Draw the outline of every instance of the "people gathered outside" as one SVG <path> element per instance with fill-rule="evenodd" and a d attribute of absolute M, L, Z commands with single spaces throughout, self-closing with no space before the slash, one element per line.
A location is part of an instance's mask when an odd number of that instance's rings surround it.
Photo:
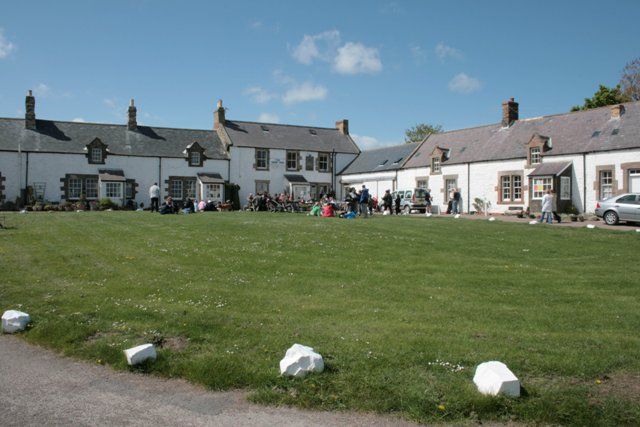
<path fill-rule="evenodd" d="M 400 215 L 401 209 L 401 198 L 399 193 L 396 194 L 395 203 L 395 211 L 396 215 Z"/>
<path fill-rule="evenodd" d="M 432 212 L 432 198 L 430 189 L 426 189 L 425 192 L 425 213 L 427 213 L 431 214 Z"/>
<path fill-rule="evenodd" d="M 462 200 L 460 191 L 459 187 L 458 189 L 454 188 L 453 190 L 452 199 L 452 214 L 459 214 L 461 209 L 461 204 Z"/>
<path fill-rule="evenodd" d="M 369 214 L 369 197 L 370 199 L 369 191 L 364 184 L 363 186 L 362 184 L 362 189 L 360 192 L 359 198 L 360 210 L 360 215 L 365 218 L 368 218 Z"/>
<path fill-rule="evenodd" d="M 547 190 L 544 195 L 541 202 L 541 212 L 540 223 L 545 222 L 545 217 L 548 224 L 552 224 L 553 218 L 552 213 L 553 215 L 553 204 L 554 198 L 550 190 Z"/>
<path fill-rule="evenodd" d="M 149 189 L 149 194 L 151 202 L 151 212 L 158 212 L 159 210 L 159 205 L 160 189 L 157 183 L 154 183 Z"/>
<path fill-rule="evenodd" d="M 175 208 L 172 197 L 168 196 L 165 200 L 165 201 L 160 208 L 159 211 L 160 214 L 171 214 L 175 213 Z"/>
<path fill-rule="evenodd" d="M 384 195 L 382 198 L 384 211 L 388 211 L 390 213 L 388 214 L 392 214 L 392 210 L 393 198 L 390 192 L 390 190 L 386 190 Z"/>

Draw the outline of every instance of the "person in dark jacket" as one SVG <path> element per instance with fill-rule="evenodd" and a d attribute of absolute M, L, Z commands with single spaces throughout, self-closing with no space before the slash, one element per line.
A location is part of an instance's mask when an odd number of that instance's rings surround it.
<path fill-rule="evenodd" d="M 383 201 L 383 206 L 385 211 L 389 210 L 389 214 L 393 213 L 392 209 L 393 199 L 390 190 L 386 190 L 386 191 L 382 199 Z"/>
<path fill-rule="evenodd" d="M 362 185 L 362 189 L 360 193 L 359 201 L 360 205 L 360 215 L 364 217 L 364 218 L 368 218 L 369 214 L 369 198 L 370 200 L 369 192 L 365 185 Z"/>
<path fill-rule="evenodd" d="M 396 215 L 400 215 L 401 209 L 401 198 L 399 194 L 399 192 L 396 196 L 395 203 L 395 209 Z"/>

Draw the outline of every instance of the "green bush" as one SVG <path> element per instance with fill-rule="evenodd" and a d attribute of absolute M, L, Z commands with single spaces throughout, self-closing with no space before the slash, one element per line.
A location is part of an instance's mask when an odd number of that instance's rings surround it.
<path fill-rule="evenodd" d="M 102 198 L 101 200 L 100 198 L 99 205 L 100 209 L 103 210 L 111 209 L 115 208 L 115 204 L 112 202 L 110 198 Z"/>

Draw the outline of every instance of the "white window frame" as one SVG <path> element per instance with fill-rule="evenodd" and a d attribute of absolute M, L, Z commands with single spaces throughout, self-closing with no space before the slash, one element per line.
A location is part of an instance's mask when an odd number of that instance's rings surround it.
<path fill-rule="evenodd" d="M 532 165 L 536 165 L 541 163 L 541 154 L 542 152 L 541 147 L 533 147 L 531 148 L 530 149 L 530 164 Z"/>
<path fill-rule="evenodd" d="M 532 179 L 532 200 L 541 200 L 546 193 L 547 190 L 553 189 L 553 177 L 536 177 Z M 539 185 L 540 190 L 536 190 L 536 185 Z"/>
<path fill-rule="evenodd" d="M 603 200 L 609 198 L 613 196 L 613 170 L 600 170 L 599 173 L 599 200 Z"/>
<path fill-rule="evenodd" d="M 441 173 L 440 158 L 437 157 L 433 157 L 431 161 L 431 165 L 432 173 Z"/>
<path fill-rule="evenodd" d="M 223 197 L 222 196 L 222 184 L 214 183 L 205 183 L 204 186 L 204 190 L 203 199 L 206 200 L 222 201 Z"/>
<path fill-rule="evenodd" d="M 416 188 L 428 189 L 428 178 L 416 178 Z"/>
<path fill-rule="evenodd" d="M 110 198 L 115 198 L 119 199 L 122 198 L 122 191 L 123 183 L 121 182 L 105 182 L 105 197 Z"/>
<path fill-rule="evenodd" d="M 297 171 L 298 169 L 298 152 L 296 151 L 286 151 L 286 169 L 289 171 Z M 290 167 L 290 162 L 293 166 L 294 167 Z"/>
<path fill-rule="evenodd" d="M 269 190 L 270 182 L 266 180 L 256 180 L 255 183 L 255 189 L 256 195 L 262 193 L 269 193 Z"/>
<path fill-rule="evenodd" d="M 86 199 L 91 200 L 93 200 L 98 199 L 99 195 L 99 182 L 98 178 L 86 178 L 85 181 L 85 195 Z M 90 190 L 94 191 L 92 192 L 94 193 L 90 193 Z M 92 185 L 89 184 L 91 183 Z"/>
<path fill-rule="evenodd" d="M 82 184 L 83 178 L 69 178 L 67 184 L 67 197 L 69 200 L 76 199 L 80 199 L 82 192 Z"/>
<path fill-rule="evenodd" d="M 256 169 L 263 170 L 267 170 L 268 168 L 269 154 L 268 149 L 258 148 L 256 148 L 256 156 L 255 154 L 256 162 Z M 263 162 L 263 165 L 261 165 L 261 162 Z"/>
<path fill-rule="evenodd" d="M 198 151 L 191 151 L 189 154 L 189 162 L 190 166 L 200 166 L 201 164 L 201 153 Z"/>
<path fill-rule="evenodd" d="M 512 190 L 511 185 L 511 176 L 509 175 L 504 175 L 502 176 L 501 177 L 501 200 L 507 202 L 511 201 Z"/>
<path fill-rule="evenodd" d="M 329 154 L 327 153 L 318 153 L 318 171 L 321 172 L 328 172 L 329 170 Z"/>
<path fill-rule="evenodd" d="M 92 148 L 91 149 L 91 162 L 94 163 L 103 163 L 103 150 L 100 148 L 94 147 Z"/>
<path fill-rule="evenodd" d="M 516 201 L 522 201 L 522 176 L 518 175 L 512 175 L 512 188 L 513 200 Z"/>

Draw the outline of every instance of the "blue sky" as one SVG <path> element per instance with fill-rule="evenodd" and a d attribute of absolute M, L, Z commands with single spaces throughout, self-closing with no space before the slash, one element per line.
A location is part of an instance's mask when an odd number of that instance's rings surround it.
<path fill-rule="evenodd" d="M 441 124 L 446 130 L 499 122 L 502 101 L 513 96 L 520 102 L 520 117 L 531 117 L 567 111 L 595 91 L 599 83 L 615 85 L 626 62 L 640 55 L 640 0 L 606 1 L 348 1 L 109 1 L 50 1 L 6 2 L 0 15 L 0 117 L 22 117 L 27 88 L 36 92 L 38 118 L 124 123 L 129 98 L 135 98 L 140 122 L 149 125 L 192 128 L 211 128 L 215 101 L 222 97 L 229 118 L 332 127 L 336 119 L 349 118 L 351 131 L 364 148 L 402 142 L 405 129 L 418 122 Z"/>

